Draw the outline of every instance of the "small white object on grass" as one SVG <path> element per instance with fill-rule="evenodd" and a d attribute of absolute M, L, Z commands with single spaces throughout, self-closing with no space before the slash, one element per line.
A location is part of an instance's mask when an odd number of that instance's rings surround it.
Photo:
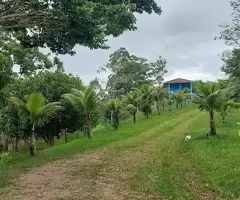
<path fill-rule="evenodd" d="M 190 140 L 191 139 L 191 135 L 187 135 L 185 138 L 185 140 Z"/>

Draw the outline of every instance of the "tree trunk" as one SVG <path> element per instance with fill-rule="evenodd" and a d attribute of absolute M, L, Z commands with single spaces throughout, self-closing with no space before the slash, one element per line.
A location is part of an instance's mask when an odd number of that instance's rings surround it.
<path fill-rule="evenodd" d="M 216 131 L 214 117 L 214 112 L 212 111 L 210 111 L 210 135 L 214 136 L 215 134 L 216 136 Z"/>
<path fill-rule="evenodd" d="M 54 146 L 54 134 L 51 132 L 49 132 L 49 146 Z"/>
<path fill-rule="evenodd" d="M 54 146 L 55 144 L 55 138 L 54 134 L 52 134 L 51 139 L 51 145 Z"/>
<path fill-rule="evenodd" d="M 136 112 L 134 112 L 133 115 L 133 122 L 135 125 L 136 121 Z"/>
<path fill-rule="evenodd" d="M 88 114 L 87 119 L 87 134 L 89 139 L 92 139 L 91 126 L 91 119 L 90 114 Z"/>
<path fill-rule="evenodd" d="M 4 152 L 8 152 L 9 148 L 8 150 L 9 143 L 9 140 L 7 135 L 6 135 L 4 147 Z"/>
<path fill-rule="evenodd" d="M 112 119 L 110 120 L 113 127 L 114 125 L 114 121 L 113 110 L 111 110 L 111 115 L 110 113 L 111 117 L 110 118 Z"/>
<path fill-rule="evenodd" d="M 32 128 L 32 133 L 30 139 L 30 152 L 31 156 L 36 156 L 37 152 L 36 145 L 35 130 L 35 123 Z"/>
<path fill-rule="evenodd" d="M 67 133 L 67 129 L 65 127 L 64 131 L 65 143 L 68 143 Z"/>
<path fill-rule="evenodd" d="M 12 148 L 12 152 L 15 148 L 15 146 L 14 139 L 11 138 Z"/>
<path fill-rule="evenodd" d="M 163 103 L 162 106 L 163 112 L 165 109 L 165 105 Z"/>
<path fill-rule="evenodd" d="M 150 113 L 146 112 L 146 117 L 149 118 L 149 114 Z"/>
<path fill-rule="evenodd" d="M 19 137 L 20 136 L 16 135 L 15 140 L 16 140 L 15 143 L 15 151 L 18 152 L 18 147 L 19 141 Z"/>
<path fill-rule="evenodd" d="M 47 136 L 42 137 L 44 138 L 44 140 L 47 144 L 48 145 L 49 145 L 49 141 Z"/>
<path fill-rule="evenodd" d="M 160 107 L 161 106 L 157 105 L 157 110 L 159 116 L 160 114 Z"/>

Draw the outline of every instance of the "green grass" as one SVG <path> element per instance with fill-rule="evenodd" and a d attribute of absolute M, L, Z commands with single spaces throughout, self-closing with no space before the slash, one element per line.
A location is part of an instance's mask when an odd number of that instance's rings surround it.
<path fill-rule="evenodd" d="M 208 114 L 203 112 L 199 117 L 192 121 L 188 127 L 188 131 L 192 136 L 192 140 L 186 142 L 183 138 L 184 129 L 181 125 L 172 130 L 172 135 L 164 135 L 157 138 L 151 148 L 156 150 L 149 155 L 149 159 L 147 163 L 139 167 L 135 177 L 135 185 L 143 192 L 157 191 L 162 196 L 168 199 L 197 199 L 201 196 L 208 199 L 212 199 L 217 196 L 224 199 L 234 199 L 240 197 L 240 138 L 238 135 L 238 127 L 236 122 L 240 120 L 240 110 L 232 110 L 228 117 L 225 125 L 221 124 L 220 116 L 216 116 L 217 131 L 218 133 L 217 137 L 205 136 L 209 129 L 208 125 L 209 121 Z"/>
<path fill-rule="evenodd" d="M 98 128 L 93 131 L 94 139 L 89 141 L 86 137 L 82 136 L 66 144 L 62 143 L 52 147 L 50 147 L 40 151 L 39 152 L 37 157 L 30 157 L 29 153 L 27 152 L 12 153 L 10 156 L 0 160 L 0 187 L 4 187 L 4 186 L 8 179 L 12 177 L 16 177 L 19 173 L 24 172 L 29 169 L 43 164 L 47 162 L 55 160 L 64 158 L 75 154 L 81 152 L 105 146 L 117 141 L 132 137 L 136 138 L 140 134 L 145 132 L 155 127 L 161 122 L 169 120 L 173 118 L 173 116 L 184 115 L 185 112 L 193 110 L 192 106 L 178 110 L 174 110 L 171 112 L 166 111 L 160 116 L 152 116 L 148 119 L 142 116 L 138 120 L 136 124 L 132 124 L 132 121 L 129 121 L 123 124 L 118 131 L 114 130 L 110 127 L 104 128 Z M 167 129 L 172 128 L 170 127 L 166 127 Z"/>
<path fill-rule="evenodd" d="M 228 199 L 240 197 L 240 138 L 238 134 L 238 128 L 237 121 L 240 122 L 240 110 L 232 110 L 230 114 L 228 115 L 226 124 L 222 126 L 221 121 L 219 116 L 217 116 L 217 125 L 218 137 L 206 137 L 205 134 L 208 130 L 207 127 L 201 125 L 195 131 L 191 132 L 194 137 L 192 141 L 187 145 L 182 143 L 182 148 L 185 152 L 190 158 L 192 167 L 197 171 L 202 178 L 202 180 L 208 184 L 210 188 L 220 194 L 224 198 Z M 204 124 L 208 124 L 208 120 L 204 118 L 202 122 Z"/>
<path fill-rule="evenodd" d="M 55 160 L 69 157 L 77 153 L 104 147 L 111 148 L 109 152 L 113 154 L 113 158 L 126 152 L 139 152 L 143 154 L 136 163 L 136 170 L 134 167 L 134 176 L 129 183 L 135 190 L 139 190 L 145 193 L 154 194 L 157 192 L 163 199 L 174 199 L 178 200 L 193 199 L 215 199 L 215 197 L 220 197 L 224 199 L 235 199 L 240 197 L 240 138 L 238 135 L 238 128 L 237 121 L 240 122 L 240 110 L 233 110 L 229 113 L 226 123 L 222 126 L 220 116 L 216 115 L 216 123 L 218 135 L 215 137 L 205 136 L 209 129 L 209 118 L 207 113 L 197 111 L 191 107 L 166 112 L 159 116 L 152 116 L 149 120 L 141 116 L 135 125 L 130 121 L 126 122 L 116 131 L 109 127 L 99 127 L 94 130 L 94 139 L 91 141 L 82 136 L 79 137 L 73 136 L 68 144 L 61 143 L 53 147 L 50 147 L 40 151 L 38 157 L 30 157 L 28 152 L 17 153 L 13 153 L 10 157 L 0 160 L 0 185 L 4 186 L 8 178 L 15 177 L 20 173 L 39 165 Z M 191 134 L 192 138 L 190 141 L 184 141 L 185 134 Z M 131 164 L 126 163 L 124 164 L 131 168 Z"/>
<path fill-rule="evenodd" d="M 195 111 L 192 117 L 185 121 L 166 133 L 155 139 L 155 140 L 151 147 L 153 149 L 151 155 L 149 155 L 149 159 L 145 165 L 139 166 L 138 172 L 136 174 L 135 179 L 135 183 L 138 188 L 145 193 L 150 192 L 156 191 L 162 196 L 166 198 L 175 199 L 195 199 L 194 193 L 191 189 L 190 185 L 188 185 L 188 178 L 186 175 L 186 168 L 184 165 L 186 164 L 180 151 L 180 144 L 182 140 L 184 140 L 185 135 L 189 133 L 195 126 L 204 117 L 203 113 L 198 113 Z"/>

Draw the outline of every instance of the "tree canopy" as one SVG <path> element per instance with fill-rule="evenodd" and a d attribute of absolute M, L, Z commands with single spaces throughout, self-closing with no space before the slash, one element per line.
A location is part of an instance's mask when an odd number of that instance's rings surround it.
<path fill-rule="evenodd" d="M 165 69 L 166 65 L 166 60 L 161 57 L 159 57 L 157 61 L 153 63 L 151 63 L 146 59 L 142 57 L 138 57 L 129 53 L 125 48 L 121 48 L 112 54 L 111 53 L 109 61 L 105 68 L 101 68 L 109 74 L 106 87 L 108 94 L 112 97 L 117 97 L 123 94 L 129 93 L 140 87 L 141 85 L 146 84 L 161 83 L 163 79 L 163 75 L 168 71 Z"/>
<path fill-rule="evenodd" d="M 240 47 L 240 4 L 239 0 L 231 0 L 230 2 L 233 9 L 232 18 L 232 22 L 230 25 L 229 23 L 221 25 L 222 29 L 223 29 L 221 33 L 220 39 L 224 39 L 226 43 L 227 44 L 232 46 L 232 45 L 238 48 Z"/>
<path fill-rule="evenodd" d="M 231 51 L 227 51 L 222 54 L 222 59 L 224 63 L 222 67 L 222 71 L 224 72 L 232 78 L 235 78 L 240 77 L 240 49 L 235 49 Z"/>
<path fill-rule="evenodd" d="M 34 74 L 39 71 L 47 69 L 49 69 L 55 65 L 53 64 L 60 65 L 61 65 L 61 63 L 56 57 L 53 62 L 49 59 L 49 54 L 46 55 L 41 52 L 40 52 L 38 48 L 25 48 L 9 35 L 2 33 L 4 32 L 0 33 L 0 47 L 1 45 L 0 54 L 0 90 L 7 84 L 8 84 L 14 74 L 16 75 L 13 70 L 14 66 L 18 69 L 18 73 L 21 77 L 21 75 L 26 75 L 28 76 Z"/>
<path fill-rule="evenodd" d="M 74 54 L 73 47 L 78 44 L 92 48 L 107 48 L 106 42 L 107 40 L 107 36 L 117 37 L 127 30 L 136 30 L 136 17 L 134 16 L 134 12 L 141 13 L 145 12 L 150 14 L 154 12 L 159 15 L 161 14 L 161 9 L 154 0 L 132 0 L 128 1 L 122 0 L 66 0 L 10 0 L 0 2 L 0 25 L 1 31 L 12 33 L 20 41 L 23 46 L 28 48 L 37 47 L 48 47 L 54 52 L 61 54 Z"/>

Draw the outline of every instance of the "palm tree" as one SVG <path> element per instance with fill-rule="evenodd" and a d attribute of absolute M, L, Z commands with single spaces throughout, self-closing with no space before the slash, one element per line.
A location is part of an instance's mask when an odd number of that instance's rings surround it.
<path fill-rule="evenodd" d="M 110 119 L 112 126 L 116 129 L 118 129 L 119 125 L 120 111 L 122 104 L 122 102 L 118 99 L 113 99 L 115 100 L 110 100 L 107 104 L 107 112 L 111 114 L 110 115 L 111 121 Z"/>
<path fill-rule="evenodd" d="M 216 111 L 221 111 L 221 105 L 222 107 L 221 98 L 221 94 L 217 87 L 217 84 L 213 83 L 201 83 L 198 88 L 197 92 L 198 93 L 193 95 L 193 103 L 197 104 L 200 111 L 204 110 L 208 112 L 209 113 L 210 121 L 210 135 L 216 135 L 216 132 L 214 114 Z"/>
<path fill-rule="evenodd" d="M 240 103 L 235 102 L 231 100 L 227 100 L 229 101 L 223 101 L 221 104 L 221 112 L 222 122 L 224 125 L 226 117 L 227 116 L 227 112 L 228 108 L 240 108 Z"/>
<path fill-rule="evenodd" d="M 141 103 L 140 108 L 141 110 L 147 118 L 148 118 L 152 111 L 151 105 L 152 107 L 153 103 L 153 99 L 154 87 L 150 85 L 144 85 L 140 88 L 139 93 L 140 91 L 140 105 Z"/>
<path fill-rule="evenodd" d="M 93 88 L 89 86 L 90 87 L 86 87 L 83 91 L 80 91 L 76 89 L 72 89 L 71 93 L 67 94 L 64 94 L 63 97 L 67 99 L 73 106 L 78 107 L 83 107 L 85 117 L 86 121 L 87 132 L 88 138 L 92 139 L 92 131 L 91 133 L 92 127 L 92 120 L 93 122 L 92 116 L 93 112 L 95 109 L 97 103 L 96 102 L 96 96 Z"/>
<path fill-rule="evenodd" d="M 35 127 L 43 124 L 46 123 L 56 115 L 56 113 L 61 107 L 58 102 L 56 102 L 45 104 L 46 100 L 40 93 L 32 93 L 26 102 L 26 103 L 20 99 L 15 97 L 11 97 L 7 99 L 14 104 L 25 113 L 29 119 L 30 123 L 31 123 L 32 131 L 30 139 L 30 152 L 32 156 L 35 156 L 37 152 L 36 143 L 35 131 Z"/>
<path fill-rule="evenodd" d="M 190 89 L 186 88 L 184 88 L 184 89 L 180 91 L 180 93 L 182 97 L 185 102 L 185 105 L 187 105 L 187 100 L 190 99 L 191 95 L 191 93 Z"/>
<path fill-rule="evenodd" d="M 182 108 L 182 104 L 183 98 L 180 92 L 179 93 L 173 94 L 172 98 L 175 100 L 176 104 L 176 108 L 180 108 L 179 107 L 180 104 Z"/>
<path fill-rule="evenodd" d="M 139 100 L 139 96 L 137 91 L 136 91 L 131 94 L 126 95 L 125 100 L 126 105 L 127 103 L 127 109 L 133 117 L 133 123 L 136 123 L 136 116 L 138 108 Z"/>
<path fill-rule="evenodd" d="M 172 103 L 173 104 L 175 100 L 170 99 L 166 101 L 166 102 L 168 106 L 169 111 L 171 111 L 172 107 Z"/>
<path fill-rule="evenodd" d="M 231 99 L 233 93 L 236 92 L 237 85 L 236 85 L 233 87 L 223 88 L 221 91 L 221 113 L 222 121 L 223 125 L 225 123 L 225 119 L 227 115 L 227 112 L 228 108 L 240 108 L 240 103 L 236 102 Z"/>
<path fill-rule="evenodd" d="M 165 98 L 167 94 L 167 90 L 165 86 L 158 86 L 160 87 L 156 87 L 154 92 L 153 97 L 157 107 L 157 111 L 160 116 L 160 109 L 161 105 L 164 105 Z"/>

